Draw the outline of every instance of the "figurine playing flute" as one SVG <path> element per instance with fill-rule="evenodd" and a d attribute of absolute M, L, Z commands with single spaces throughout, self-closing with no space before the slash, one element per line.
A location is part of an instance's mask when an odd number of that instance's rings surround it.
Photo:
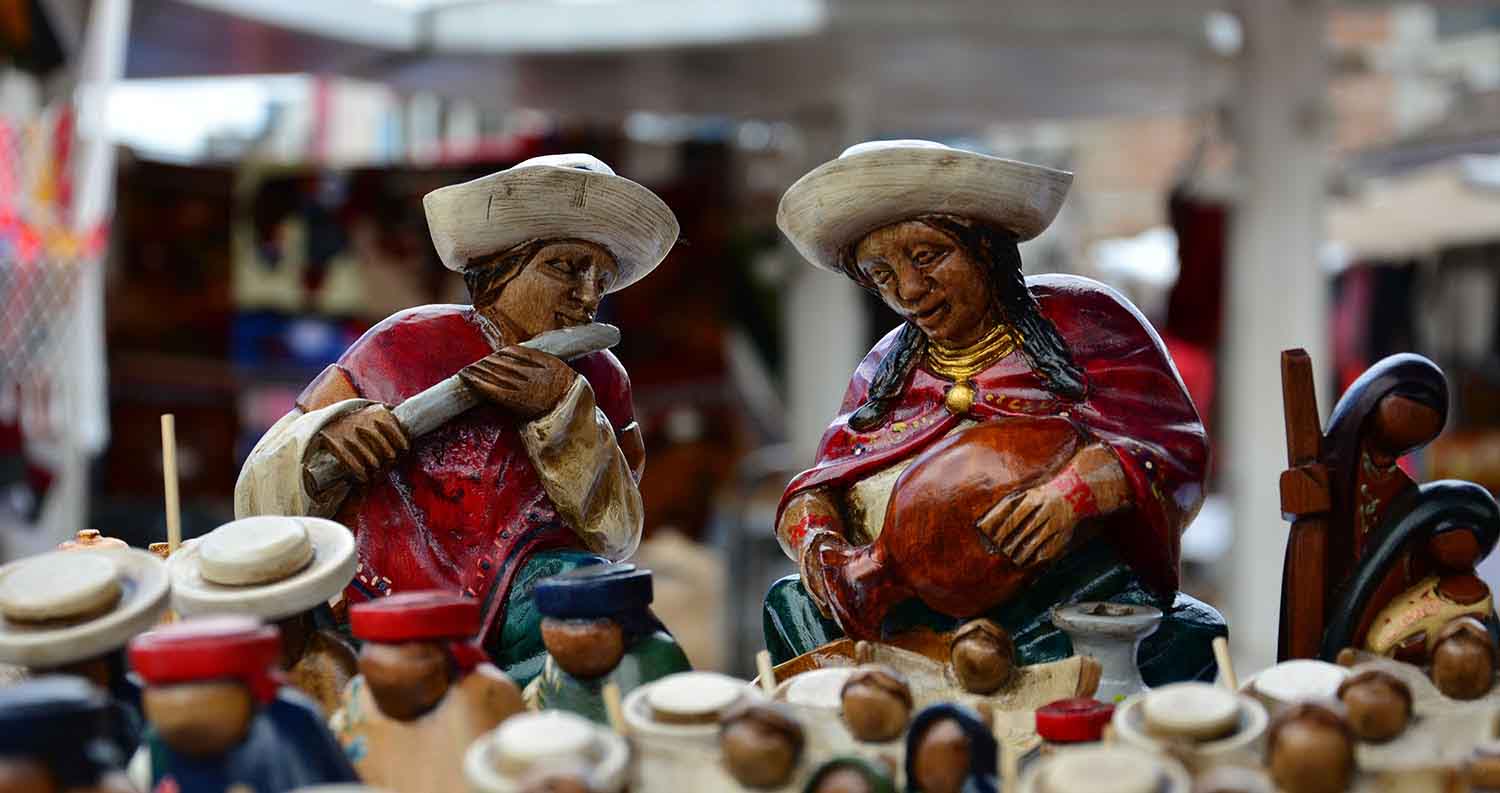
<path fill-rule="evenodd" d="M 473 305 L 426 305 L 400 312 L 373 327 L 304 389 L 292 410 L 271 428 L 249 455 L 235 488 L 236 515 L 276 514 L 330 517 L 350 527 L 357 540 L 359 567 L 345 595 L 352 603 L 410 590 L 441 589 L 476 597 L 484 604 L 480 642 L 496 663 L 522 687 L 540 671 L 545 655 L 537 616 L 525 599 L 529 582 L 588 564 L 629 557 L 641 538 L 643 511 L 637 483 L 644 466 L 644 445 L 634 415 L 628 374 L 606 347 L 614 342 L 613 328 L 591 324 L 602 298 L 643 278 L 663 260 L 679 234 L 677 219 L 658 196 L 585 153 L 534 158 L 489 176 L 436 190 L 423 198 L 430 231 L 443 264 L 463 274 Z"/>

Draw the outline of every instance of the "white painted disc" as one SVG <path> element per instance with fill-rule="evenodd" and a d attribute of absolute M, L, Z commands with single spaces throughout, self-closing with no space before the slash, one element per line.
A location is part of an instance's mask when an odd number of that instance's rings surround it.
<path fill-rule="evenodd" d="M 1197 682 L 1170 684 L 1147 693 L 1142 703 L 1142 713 L 1149 730 L 1162 735 L 1201 739 L 1217 738 L 1232 731 L 1239 720 L 1239 702 L 1235 694 L 1212 684 Z"/>
<path fill-rule="evenodd" d="M 785 701 L 790 704 L 835 710 L 841 708 L 842 704 L 841 696 L 843 687 L 856 670 L 851 667 L 808 670 L 789 679 L 785 690 Z"/>
<path fill-rule="evenodd" d="M 197 546 L 200 559 L 200 573 L 207 582 L 223 585 L 249 585 L 271 583 L 288 577 L 300 570 L 312 560 L 314 549 L 305 526 L 297 518 L 278 516 L 260 516 L 235 521 L 222 525 L 199 540 Z"/>
<path fill-rule="evenodd" d="M 1283 703 L 1290 703 L 1310 699 L 1326 699 L 1335 697 L 1339 687 L 1349 675 L 1349 670 L 1344 667 L 1323 661 L 1310 659 L 1296 659 L 1280 663 L 1257 674 L 1253 684 L 1256 691 L 1267 698 Z"/>
<path fill-rule="evenodd" d="M 684 672 L 665 677 L 655 682 L 646 693 L 646 702 L 654 712 L 687 719 L 711 716 L 722 712 L 737 702 L 745 693 L 746 683 L 733 677 L 711 672 Z"/>
<path fill-rule="evenodd" d="M 1060 793 L 1156 793 L 1160 788 L 1163 776 L 1159 763 L 1149 754 L 1125 748 L 1103 747 L 1089 747 L 1081 751 L 1060 751 L 1051 758 L 1041 776 L 1042 790 Z"/>
<path fill-rule="evenodd" d="M 121 595 L 118 566 L 103 554 L 87 551 L 47 552 L 20 564 L 0 581 L 0 614 L 10 620 L 35 621 L 72 619 L 103 611 Z"/>
<path fill-rule="evenodd" d="M 504 766 L 512 768 L 526 768 L 542 763 L 581 763 L 586 761 L 596 742 L 595 728 L 591 722 L 575 714 L 563 711 L 545 711 L 519 714 L 505 721 L 494 733 L 493 744 Z"/>

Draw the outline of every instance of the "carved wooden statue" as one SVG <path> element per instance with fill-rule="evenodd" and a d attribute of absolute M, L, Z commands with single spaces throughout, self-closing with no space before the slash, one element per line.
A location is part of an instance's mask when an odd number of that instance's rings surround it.
<path fill-rule="evenodd" d="M 112 703 L 102 691 L 81 678 L 66 676 L 43 676 L 0 688 L 0 789 L 12 793 L 130 793 L 133 789 L 124 774 L 120 737 L 112 727 Z"/>
<path fill-rule="evenodd" d="M 1484 622 L 1494 622 L 1493 600 L 1488 586 L 1475 575 L 1475 566 L 1492 551 L 1500 534 L 1500 507 L 1484 489 L 1468 482 L 1446 481 L 1418 485 L 1398 464 L 1399 458 L 1435 439 L 1447 420 L 1447 386 L 1441 371 L 1427 359 L 1412 354 L 1393 355 L 1370 368 L 1348 389 L 1333 410 L 1326 433 L 1320 428 L 1310 362 L 1305 351 L 1283 352 L 1283 385 L 1290 467 L 1281 478 L 1283 512 L 1293 521 L 1284 568 L 1280 656 L 1334 660 L 1345 647 L 1432 667 L 1434 682 L 1447 696 L 1469 700 L 1489 691 L 1496 668 L 1496 648 Z"/>
<path fill-rule="evenodd" d="M 261 793 L 283 793 L 308 785 L 357 781 L 357 777 L 312 702 L 293 689 L 279 684 L 277 669 L 283 646 L 275 628 L 245 617 L 222 617 L 182 621 L 139 636 L 130 643 L 129 661 L 146 686 L 142 699 L 149 730 L 130 771 L 140 787 L 159 793 L 220 793 L 241 787 Z"/>
<path fill-rule="evenodd" d="M 315 701 L 326 716 L 338 708 L 342 690 L 355 673 L 356 659 L 351 646 L 336 632 L 328 601 L 341 593 L 352 578 L 356 562 L 354 540 L 345 527 L 326 519 L 261 516 L 234 521 L 219 527 L 200 538 L 186 542 L 166 563 L 173 580 L 172 600 L 175 611 L 184 618 L 233 613 L 275 623 L 282 643 L 281 666 L 291 683 Z"/>
<path fill-rule="evenodd" d="M 480 624 L 480 603 L 452 593 L 432 591 L 404 593 L 350 607 L 350 623 L 355 636 L 364 642 L 359 658 L 360 674 L 351 681 L 343 693 L 341 709 L 331 718 L 331 726 L 364 781 L 395 793 L 426 793 L 433 790 L 463 790 L 462 756 L 471 742 L 523 708 L 520 689 L 502 672 L 486 660 L 484 652 L 472 642 Z"/>
<path fill-rule="evenodd" d="M 429 226 L 442 262 L 463 275 L 474 305 L 429 305 L 400 312 L 372 328 L 302 392 L 295 409 L 269 430 L 249 456 L 236 487 L 236 515 L 281 514 L 333 517 L 355 533 L 360 566 L 346 596 L 355 603 L 395 592 L 438 588 L 480 599 L 487 604 L 480 641 L 496 662 L 523 685 L 540 671 L 544 655 L 535 614 L 527 602 L 530 582 L 592 560 L 626 558 L 640 542 L 642 508 L 637 483 L 645 458 L 625 370 L 597 338 L 553 334 L 592 322 L 603 297 L 643 278 L 664 258 L 678 235 L 677 221 L 659 197 L 585 154 L 533 158 L 505 171 L 434 191 L 424 199 Z"/>
<path fill-rule="evenodd" d="M 779 662 L 845 634 L 856 639 L 884 639 L 911 628 L 951 629 L 966 617 L 989 616 L 1013 635 L 1021 663 L 1052 660 L 1068 654 L 1068 641 L 1048 621 L 1051 605 L 1079 600 L 1107 600 L 1157 605 L 1166 612 L 1158 633 L 1146 642 L 1144 674 L 1148 683 L 1213 675 L 1210 639 L 1224 632 L 1223 620 L 1212 608 L 1178 592 L 1179 535 L 1201 506 L 1208 449 L 1203 426 L 1161 341 L 1139 312 L 1112 289 L 1078 276 L 1023 276 L 1017 244 L 1037 236 L 1056 216 L 1072 177 L 1067 173 L 918 141 L 862 143 L 801 178 L 782 198 L 777 223 L 812 265 L 846 276 L 875 293 L 906 321 L 878 343 L 856 370 L 812 466 L 786 488 L 775 527 L 783 550 L 800 564 L 801 576 L 779 582 L 767 597 L 767 643 Z"/>

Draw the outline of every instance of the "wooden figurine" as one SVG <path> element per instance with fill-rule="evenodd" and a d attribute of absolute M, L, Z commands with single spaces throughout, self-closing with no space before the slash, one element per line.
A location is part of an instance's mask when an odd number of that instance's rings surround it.
<path fill-rule="evenodd" d="M 156 625 L 169 606 L 169 575 L 162 562 L 149 552 L 130 548 L 106 547 L 95 549 L 53 551 L 12 562 L 0 568 L 0 663 L 16 665 L 32 675 L 58 674 L 82 677 L 110 693 L 124 708 L 124 730 L 131 742 L 139 736 L 139 690 L 128 677 L 123 650 L 132 638 Z"/>
<path fill-rule="evenodd" d="M 119 738 L 111 724 L 113 704 L 103 692 L 83 679 L 67 676 L 41 676 L 0 688 L 0 789 L 8 793 L 130 793 L 134 790 L 125 776 Z"/>
<path fill-rule="evenodd" d="M 1266 744 L 1266 762 L 1272 778 L 1280 788 L 1288 793 L 1340 793 L 1349 787 L 1355 771 L 1355 737 L 1350 729 L 1341 706 L 1306 702 L 1284 710 L 1270 726 Z"/>
<path fill-rule="evenodd" d="M 1212 684 L 1190 681 L 1157 688 L 1127 699 L 1116 708 L 1110 725 L 1120 743 L 1150 751 L 1170 753 L 1196 773 L 1226 762 L 1244 758 L 1264 737 L 1270 721 L 1266 708 L 1254 697 Z"/>
<path fill-rule="evenodd" d="M 538 617 L 528 604 L 532 581 L 588 563 L 630 556 L 640 540 L 643 509 L 637 484 L 645 458 L 626 371 L 606 348 L 618 337 L 611 327 L 591 325 L 603 297 L 645 277 L 667 254 L 679 233 L 675 217 L 657 196 L 587 154 L 536 157 L 502 172 L 434 191 L 424 198 L 429 228 L 443 264 L 463 275 L 474 305 L 432 305 L 405 310 L 376 325 L 305 388 L 292 411 L 268 431 L 249 456 L 236 485 L 236 516 L 267 514 L 331 517 L 353 530 L 361 564 L 345 596 L 355 603 L 401 591 L 442 589 L 484 601 L 480 645 L 521 685 L 538 674 L 544 658 Z"/>
<path fill-rule="evenodd" d="M 178 622 L 138 636 L 129 644 L 129 662 L 145 684 L 142 702 L 149 729 L 131 772 L 139 775 L 138 785 L 158 793 L 221 793 L 241 785 L 258 793 L 281 793 L 312 784 L 357 781 L 356 776 L 313 703 L 298 692 L 277 682 L 282 645 L 276 628 L 247 617 L 217 617 Z"/>
<path fill-rule="evenodd" d="M 350 582 L 356 565 L 354 540 L 346 528 L 327 519 L 259 516 L 228 523 L 195 540 L 187 541 L 166 563 L 172 578 L 172 607 L 182 618 L 236 613 L 276 624 L 282 644 L 281 665 L 291 684 L 313 699 L 327 716 L 339 707 L 342 690 L 355 673 L 356 660 L 353 649 L 335 630 L 329 601 L 339 595 Z"/>
<path fill-rule="evenodd" d="M 923 793 L 999 793 L 996 778 L 997 764 L 997 746 L 990 729 L 975 712 L 963 706 L 951 704 L 938 704 L 924 709 L 914 718 L 907 737 L 905 767 L 908 788 Z"/>
<path fill-rule="evenodd" d="M 541 633 L 548 655 L 541 674 L 527 690 L 529 703 L 536 708 L 555 708 L 573 711 L 602 724 L 608 723 L 602 691 L 607 683 L 614 683 L 624 695 L 642 684 L 692 668 L 681 648 L 649 608 L 653 595 L 651 572 L 628 564 L 586 566 L 539 582 L 534 591 L 535 608 L 542 614 Z"/>
<path fill-rule="evenodd" d="M 338 738 L 363 780 L 396 793 L 424 793 L 435 790 L 460 790 L 463 786 L 462 755 L 471 742 L 523 708 L 520 691 L 505 674 L 490 663 L 472 640 L 480 626 L 480 604 L 472 599 L 440 591 L 403 593 L 350 607 L 350 624 L 355 636 L 363 642 L 359 657 L 359 672 L 343 692 L 342 707 L 330 721 Z"/>
<path fill-rule="evenodd" d="M 885 640 L 916 627 L 948 632 L 970 617 L 987 617 L 1009 631 L 1021 665 L 1064 658 L 1069 642 L 1049 621 L 1052 605 L 1080 600 L 1102 600 L 1158 606 L 1165 614 L 1147 646 L 1144 676 L 1149 685 L 1214 675 L 1211 639 L 1226 632 L 1222 618 L 1210 607 L 1178 592 L 1179 536 L 1201 504 L 1209 450 L 1202 423 L 1162 343 L 1138 311 L 1109 287 L 1069 274 L 1023 277 L 1018 244 L 1038 235 L 1060 210 L 1071 174 L 916 140 L 860 143 L 797 181 L 781 200 L 777 224 L 813 266 L 846 276 L 878 296 L 906 321 L 880 341 L 854 372 L 840 408 L 819 445 L 815 465 L 792 480 L 775 519 L 777 538 L 802 575 L 778 581 L 766 598 L 767 645 L 779 663 L 841 637 Z"/>

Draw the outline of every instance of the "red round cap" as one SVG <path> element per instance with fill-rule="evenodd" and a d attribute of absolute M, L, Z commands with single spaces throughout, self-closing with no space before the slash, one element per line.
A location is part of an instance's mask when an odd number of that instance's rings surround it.
<path fill-rule="evenodd" d="M 1091 698 L 1080 697 L 1054 701 L 1036 710 L 1035 719 L 1037 733 L 1047 741 L 1062 743 L 1092 742 L 1101 740 L 1104 728 L 1111 722 L 1115 707 Z"/>
<path fill-rule="evenodd" d="M 469 639 L 478 632 L 480 625 L 480 607 L 478 601 L 445 591 L 419 591 L 399 594 L 353 605 L 348 609 L 352 634 L 362 640 L 391 643 L 408 641 Z"/>
<path fill-rule="evenodd" d="M 234 617 L 215 617 L 174 623 L 137 636 L 129 644 L 128 655 L 131 666 L 148 685 L 178 683 L 231 678 L 257 685 L 280 660 L 281 646 L 279 630 L 250 618 Z"/>

